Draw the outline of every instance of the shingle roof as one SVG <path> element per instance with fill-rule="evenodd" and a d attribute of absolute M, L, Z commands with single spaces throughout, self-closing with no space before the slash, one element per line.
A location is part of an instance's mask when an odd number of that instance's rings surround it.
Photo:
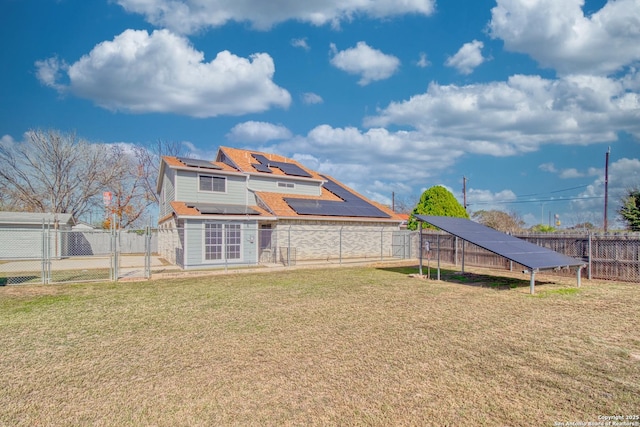
<path fill-rule="evenodd" d="M 270 217 L 310 219 L 351 220 L 372 220 L 384 222 L 402 222 L 402 218 L 396 214 L 388 207 L 368 199 L 333 178 L 328 176 L 324 177 L 317 172 L 306 167 L 295 160 L 274 154 L 227 147 L 220 147 L 216 162 L 210 162 L 226 171 L 243 173 L 260 174 L 267 176 L 288 176 L 278 167 L 270 167 L 271 173 L 260 172 L 251 165 L 259 163 L 252 155 L 254 153 L 265 157 L 270 161 L 294 164 L 309 174 L 311 178 L 292 177 L 296 179 L 311 179 L 326 183 L 329 179 L 358 198 L 376 207 L 386 214 L 389 218 L 365 217 L 356 217 L 320 215 L 300 215 L 286 202 L 286 198 L 314 200 L 323 200 L 341 202 L 341 198 L 322 187 L 320 196 L 313 196 L 285 193 L 278 193 L 261 191 L 255 192 L 259 206 L 249 206 L 260 213 L 259 217 Z M 202 215 L 197 209 L 189 207 L 187 203 L 180 201 L 173 201 L 170 205 L 177 216 L 197 216 Z M 173 167 L 187 167 L 175 157 L 162 157 L 166 164 Z"/>
<path fill-rule="evenodd" d="M 272 161 L 277 162 L 290 163 L 299 167 L 304 171 L 310 174 L 312 179 L 323 180 L 319 173 L 308 168 L 295 160 L 275 154 L 240 149 L 228 147 L 220 147 L 220 151 L 241 171 L 247 173 L 260 173 L 251 165 L 260 163 L 251 154 L 255 154 L 261 155 Z M 272 173 L 266 175 L 288 176 L 278 168 L 271 168 Z"/>

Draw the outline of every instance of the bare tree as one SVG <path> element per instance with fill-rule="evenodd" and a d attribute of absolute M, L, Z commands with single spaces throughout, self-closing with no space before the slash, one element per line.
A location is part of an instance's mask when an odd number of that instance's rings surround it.
<path fill-rule="evenodd" d="M 99 144 L 91 144 L 83 140 L 78 139 L 74 133 L 65 134 L 55 130 L 33 130 L 28 132 L 26 141 L 18 143 L 6 142 L 0 144 L 0 187 L 6 207 L 15 210 L 39 212 L 71 213 L 78 217 L 86 214 L 98 201 L 102 191 L 118 180 L 120 169 L 112 167 L 118 162 L 119 153 L 110 146 Z"/>
<path fill-rule="evenodd" d="M 513 211 L 508 213 L 498 210 L 480 210 L 472 214 L 472 217 L 482 224 L 499 231 L 511 233 L 522 231 L 525 223 L 521 218 L 517 212 Z"/>
<path fill-rule="evenodd" d="M 138 166 L 141 170 L 141 175 L 143 176 L 142 183 L 146 192 L 146 197 L 152 199 L 154 203 L 159 203 L 158 196 L 156 192 L 156 184 L 159 174 L 160 160 L 162 156 L 180 156 L 184 154 L 183 145 L 179 142 L 157 140 L 155 144 L 151 144 L 146 147 L 135 147 L 135 156 Z"/>

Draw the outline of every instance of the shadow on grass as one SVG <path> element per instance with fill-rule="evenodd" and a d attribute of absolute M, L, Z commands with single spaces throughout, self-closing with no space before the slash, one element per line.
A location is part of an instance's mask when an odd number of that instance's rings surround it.
<path fill-rule="evenodd" d="M 485 287 L 498 290 L 506 290 L 518 288 L 528 288 L 531 284 L 528 276 L 523 279 L 519 279 L 511 277 L 506 277 L 487 274 L 483 274 L 464 272 L 440 268 L 440 277 L 442 281 L 470 286 L 474 286 Z M 378 268 L 381 270 L 407 275 L 419 273 L 419 266 L 403 266 L 401 267 L 392 267 Z M 437 276 L 437 268 L 430 267 L 430 276 L 433 281 Z M 536 286 L 554 283 L 549 281 L 540 280 L 536 280 Z M 425 277 L 428 273 L 428 267 L 423 265 L 422 273 Z"/>
<path fill-rule="evenodd" d="M 14 276 L 0 277 L 0 286 L 12 285 L 17 284 L 22 284 L 37 283 L 37 281 L 41 279 L 40 276 L 32 275 L 16 275 Z"/>

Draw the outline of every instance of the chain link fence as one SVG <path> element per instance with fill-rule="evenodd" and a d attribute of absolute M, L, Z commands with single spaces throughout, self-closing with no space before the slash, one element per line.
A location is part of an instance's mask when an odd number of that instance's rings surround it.
<path fill-rule="evenodd" d="M 157 235 L 149 228 L 135 232 L 120 230 L 78 230 L 58 229 L 50 224 L 43 224 L 42 228 L 13 228 L 0 230 L 0 285 L 13 284 L 28 284 L 39 283 L 44 284 L 92 281 L 114 281 L 125 278 L 150 277 L 151 271 L 151 254 L 157 246 Z"/>
<path fill-rule="evenodd" d="M 257 227 L 253 225 L 225 223 L 203 223 L 184 228 L 161 228 L 158 232 L 158 247 L 159 255 L 171 263 L 186 269 L 195 269 L 276 264 L 284 266 L 291 266 L 302 263 L 333 264 L 355 263 L 417 258 L 418 236 L 414 233 L 387 227 L 330 226 L 325 227 L 298 225 L 279 225 L 275 227 Z"/>
<path fill-rule="evenodd" d="M 514 236 L 538 245 L 577 259 L 584 261 L 587 267 L 583 275 L 590 279 L 620 280 L 628 282 L 640 282 L 640 233 L 614 234 L 554 234 L 514 234 Z M 524 269 L 523 267 L 491 252 L 449 234 L 444 233 L 425 231 L 423 237 L 425 256 L 435 257 L 439 247 L 440 260 L 445 263 L 514 270 Z M 556 274 L 571 276 L 575 273 L 569 271 L 557 270 Z M 428 246 L 430 253 L 425 250 Z"/>

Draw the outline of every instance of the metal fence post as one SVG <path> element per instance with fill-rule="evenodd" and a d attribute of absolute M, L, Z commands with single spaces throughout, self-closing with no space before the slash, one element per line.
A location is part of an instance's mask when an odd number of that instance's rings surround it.
<path fill-rule="evenodd" d="M 592 234 L 590 231 L 588 234 L 588 279 L 591 280 L 592 278 Z"/>

